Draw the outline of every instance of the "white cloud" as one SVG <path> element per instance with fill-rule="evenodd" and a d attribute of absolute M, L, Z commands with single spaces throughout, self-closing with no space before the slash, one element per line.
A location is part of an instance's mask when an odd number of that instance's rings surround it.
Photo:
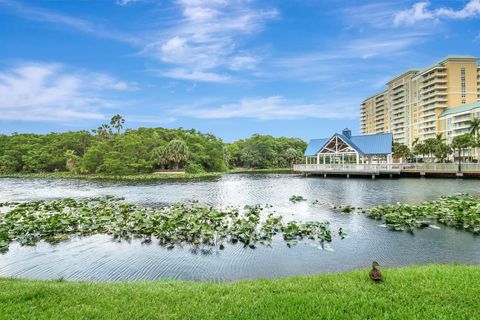
<path fill-rule="evenodd" d="M 134 91 L 138 89 L 137 83 L 130 83 L 123 81 L 117 79 L 107 74 L 97 73 L 86 73 L 85 78 L 89 78 L 90 85 L 95 88 L 102 89 L 121 91 Z"/>
<path fill-rule="evenodd" d="M 123 6 L 127 6 L 133 3 L 134 3 L 142 1 L 143 0 L 117 0 L 116 3 L 118 5 Z"/>
<path fill-rule="evenodd" d="M 382 34 L 364 38 L 360 38 L 352 41 L 345 44 L 344 52 L 351 58 L 360 58 L 365 59 L 378 56 L 382 56 L 399 53 L 400 52 L 422 42 L 425 35 L 427 34 L 421 33 L 413 33 L 388 34 Z"/>
<path fill-rule="evenodd" d="M 93 23 L 87 20 L 82 19 L 70 16 L 53 11 L 33 6 L 22 4 L 15 1 L 0 0 L 0 5 L 20 16 L 25 19 L 33 21 L 43 22 L 65 26 L 82 32 L 92 34 L 99 37 L 111 39 L 117 41 L 126 42 L 132 44 L 138 44 L 138 39 L 126 35 L 106 27 L 102 25 Z"/>
<path fill-rule="evenodd" d="M 271 96 L 264 98 L 244 99 L 238 102 L 223 104 L 218 107 L 201 107 L 197 106 L 191 107 L 178 107 L 171 111 L 174 115 L 203 119 L 217 119 L 240 118 L 247 118 L 261 120 L 274 120 L 285 119 L 289 120 L 307 118 L 323 118 L 327 119 L 342 118 L 356 118 L 356 104 L 348 102 L 337 102 L 333 104 L 326 103 L 322 104 L 306 103 L 288 100 L 280 96 Z"/>
<path fill-rule="evenodd" d="M 458 19 L 474 18 L 480 16 L 480 0 L 470 0 L 464 7 L 458 10 L 444 7 L 433 10 L 429 10 L 430 2 L 419 2 L 414 4 L 411 8 L 403 10 L 397 13 L 394 18 L 394 25 L 413 25 L 419 22 L 430 20 L 437 20 L 441 18 Z"/>
<path fill-rule="evenodd" d="M 410 48 L 420 44 L 424 41 L 427 33 L 416 32 L 394 33 L 396 34 L 382 32 L 373 35 L 346 40 L 342 39 L 338 42 L 332 43 L 331 48 L 272 59 L 271 72 L 268 76 L 272 78 L 279 78 L 298 79 L 302 81 L 325 81 L 324 86 L 335 86 L 343 81 L 353 83 L 355 78 L 357 86 L 359 80 L 368 77 L 372 74 L 372 64 L 366 64 L 364 60 L 369 59 L 379 59 L 373 66 L 381 64 L 381 61 L 386 60 L 403 55 L 409 52 Z M 359 75 L 352 75 L 354 71 Z"/>
<path fill-rule="evenodd" d="M 252 0 L 176 0 L 174 8 L 179 11 L 179 16 L 167 21 L 159 19 L 152 24 L 146 22 L 143 30 L 137 31 L 134 36 L 119 32 L 103 24 L 67 15 L 51 10 L 6 0 L 0 0 L 0 5 L 17 15 L 25 19 L 58 25 L 105 38 L 128 43 L 136 48 L 140 48 L 142 54 L 155 58 L 165 64 L 164 69 L 171 68 L 161 74 L 173 78 L 200 81 L 212 81 L 219 82 L 232 77 L 231 75 L 224 76 L 220 73 L 239 72 L 243 70 L 253 70 L 261 59 L 253 54 L 247 52 L 241 48 L 246 38 L 261 31 L 267 21 L 276 17 L 278 13 L 275 9 L 264 10 L 255 8 Z M 136 2 L 153 2 L 153 0 L 117 0 L 116 3 L 121 6 L 126 6 Z"/>
<path fill-rule="evenodd" d="M 229 76 L 217 73 L 197 70 L 192 70 L 180 68 L 177 68 L 162 72 L 158 72 L 158 74 L 166 77 L 185 80 L 191 80 L 207 82 L 215 82 L 219 83 L 223 82 L 227 82 L 231 79 Z"/>
<path fill-rule="evenodd" d="M 131 86 L 125 82 L 119 81 L 108 75 L 97 73 L 90 73 L 83 71 L 73 71 L 65 66 L 58 64 L 25 63 L 7 71 L 0 72 L 0 119 L 5 120 L 61 121 L 87 120 L 104 118 L 101 109 L 114 106 L 117 102 L 104 97 L 104 90 L 130 90 Z"/>
<path fill-rule="evenodd" d="M 366 27 L 372 26 L 376 28 L 390 28 L 392 25 L 392 18 L 398 11 L 396 2 L 392 1 L 382 1 L 380 2 L 364 2 L 339 9 L 335 14 L 339 15 L 340 17 L 348 27 L 348 29 L 354 27 L 362 30 Z"/>
<path fill-rule="evenodd" d="M 240 40 L 250 35 L 261 31 L 266 21 L 277 16 L 277 10 L 263 10 L 252 8 L 250 0 L 212 0 L 208 1 L 194 0 L 181 0 L 177 2 L 181 13 L 181 18 L 175 20 L 175 23 L 148 39 L 143 52 L 158 59 L 168 65 L 172 65 L 173 70 L 164 72 L 163 75 L 173 78 L 203 81 L 223 81 L 225 76 L 218 77 L 220 69 L 228 69 L 236 71 L 252 69 L 259 61 L 259 57 L 243 52 L 239 54 Z"/>
<path fill-rule="evenodd" d="M 462 19 L 476 17 L 480 16 L 480 0 L 470 0 L 462 9 L 458 10 L 457 11 L 451 8 L 441 8 L 437 10 L 436 9 L 436 13 L 439 17 L 443 17 L 442 16 L 454 19 Z"/>
<path fill-rule="evenodd" d="M 251 56 L 237 56 L 232 58 L 230 62 L 230 69 L 235 70 L 250 69 L 250 70 L 255 68 L 259 61 L 258 57 L 253 56 L 249 55 Z"/>
<path fill-rule="evenodd" d="M 435 15 L 427 9 L 429 2 L 420 2 L 413 5 L 412 8 L 404 10 L 396 14 L 394 18 L 394 24 L 397 25 L 403 24 L 412 25 L 416 23 L 416 22 L 433 19 L 435 18 Z"/>

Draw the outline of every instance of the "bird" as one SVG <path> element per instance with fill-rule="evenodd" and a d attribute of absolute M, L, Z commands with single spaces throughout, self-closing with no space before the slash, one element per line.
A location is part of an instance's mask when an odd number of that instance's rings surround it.
<path fill-rule="evenodd" d="M 381 273 L 379 269 L 380 264 L 376 261 L 373 261 L 372 266 L 372 268 L 369 273 L 369 277 L 375 282 L 379 282 L 383 281 L 383 278 Z"/>

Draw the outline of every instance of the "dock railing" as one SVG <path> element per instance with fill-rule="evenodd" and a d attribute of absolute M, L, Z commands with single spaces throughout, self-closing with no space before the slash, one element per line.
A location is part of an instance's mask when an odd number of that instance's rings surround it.
<path fill-rule="evenodd" d="M 401 168 L 401 164 L 397 164 L 391 163 L 393 164 L 296 164 L 292 167 L 294 171 L 303 172 L 328 172 L 363 173 L 394 172 L 399 173 Z"/>
<path fill-rule="evenodd" d="M 302 172 L 312 172 L 326 173 L 330 172 L 347 173 L 356 173 L 354 172 L 363 173 L 389 173 L 412 172 L 440 172 L 453 173 L 458 172 L 458 163 L 392 163 L 390 164 L 293 164 L 293 171 Z M 461 172 L 467 173 L 470 172 L 480 172 L 480 163 L 461 163 Z"/>
<path fill-rule="evenodd" d="M 459 172 L 459 167 L 458 163 L 403 163 L 401 170 L 406 172 L 411 171 L 422 171 L 443 172 Z M 480 172 L 480 163 L 461 163 L 460 167 L 460 171 L 465 173 L 472 172 Z"/>

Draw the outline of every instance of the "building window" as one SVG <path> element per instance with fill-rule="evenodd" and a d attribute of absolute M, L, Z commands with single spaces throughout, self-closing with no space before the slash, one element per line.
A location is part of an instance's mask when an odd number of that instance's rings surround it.
<path fill-rule="evenodd" d="M 465 67 L 462 67 L 461 70 L 461 90 L 462 100 L 462 104 L 465 104 L 466 102 L 466 82 Z"/>

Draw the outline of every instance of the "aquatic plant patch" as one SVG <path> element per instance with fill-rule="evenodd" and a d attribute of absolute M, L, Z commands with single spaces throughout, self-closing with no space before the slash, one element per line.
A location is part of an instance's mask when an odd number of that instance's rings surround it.
<path fill-rule="evenodd" d="M 342 213 L 350 214 L 351 213 L 355 213 L 361 211 L 363 214 L 364 212 L 363 208 L 359 207 L 355 207 L 349 204 L 343 205 L 332 203 L 327 203 L 316 199 L 311 202 L 312 205 L 317 206 L 322 206 L 332 208 L 330 209 L 338 210 Z"/>
<path fill-rule="evenodd" d="M 175 204 L 158 208 L 141 207 L 121 201 L 124 199 L 107 196 L 80 200 L 68 198 L 50 201 L 34 201 L 22 203 L 0 203 L 0 207 L 9 207 L 7 211 L 0 215 L 0 252 L 7 252 L 11 242 L 16 241 L 22 245 L 33 245 L 42 240 L 53 243 L 68 239 L 72 236 L 87 236 L 95 234 L 108 234 L 119 240 L 137 238 L 147 243 L 156 238 L 161 245 L 171 249 L 178 244 L 213 246 L 223 250 L 225 243 L 240 243 L 253 249 L 257 244 L 270 245 L 274 236 L 280 235 L 289 246 L 304 240 L 327 242 L 332 241 L 333 236 L 328 222 L 310 221 L 303 222 L 295 221 L 284 222 L 281 216 L 268 212 L 268 206 L 247 206 L 240 210 L 236 208 L 219 209 L 196 202 Z M 338 234 L 343 238 L 343 231 Z"/>
<path fill-rule="evenodd" d="M 384 220 L 386 225 L 392 230 L 397 231 L 401 231 L 406 230 L 412 232 L 416 229 L 428 227 L 431 225 L 431 221 L 436 221 L 442 224 L 464 230 L 476 234 L 480 234 L 480 196 L 469 194 L 459 194 L 461 195 L 444 196 L 432 201 L 427 201 L 417 205 L 402 204 L 382 205 L 376 206 L 368 210 L 367 215 L 371 218 L 379 220 Z"/>
<path fill-rule="evenodd" d="M 293 195 L 288 199 L 292 202 L 295 203 L 303 201 L 304 201 L 308 200 L 306 199 L 302 196 L 297 195 Z"/>

